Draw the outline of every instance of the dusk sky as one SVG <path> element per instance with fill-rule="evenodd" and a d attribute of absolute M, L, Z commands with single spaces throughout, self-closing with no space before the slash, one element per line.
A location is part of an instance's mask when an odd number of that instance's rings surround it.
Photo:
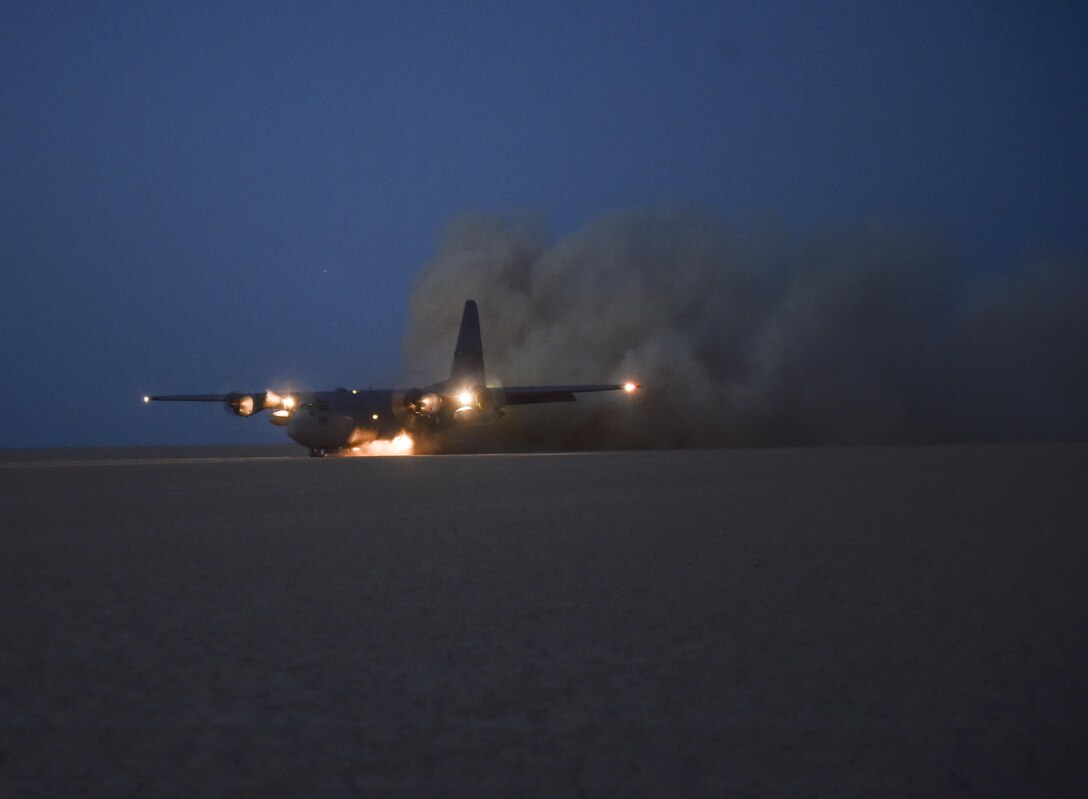
<path fill-rule="evenodd" d="M 276 387 L 392 386 L 402 374 L 401 346 L 414 277 L 434 255 L 446 224 L 465 212 L 526 215 L 545 220 L 554 237 L 569 235 L 609 210 L 690 208 L 728 220 L 768 219 L 797 232 L 887 222 L 924 226 L 942 239 L 966 278 L 1012 268 L 1030 257 L 1071 254 L 1084 262 L 1088 239 L 1088 5 L 1053 3 L 346 3 L 13 3 L 0 9 L 0 380 L 8 410 L 0 448 L 286 440 L 261 417 L 242 426 L 204 406 L 143 406 L 144 393 L 193 393 Z"/>

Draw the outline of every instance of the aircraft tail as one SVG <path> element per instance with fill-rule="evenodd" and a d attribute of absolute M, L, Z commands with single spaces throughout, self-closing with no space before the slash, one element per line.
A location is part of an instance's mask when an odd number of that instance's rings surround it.
<path fill-rule="evenodd" d="M 468 299 L 465 304 L 450 373 L 450 382 L 468 386 L 479 387 L 486 385 L 479 317 L 476 302 Z"/>

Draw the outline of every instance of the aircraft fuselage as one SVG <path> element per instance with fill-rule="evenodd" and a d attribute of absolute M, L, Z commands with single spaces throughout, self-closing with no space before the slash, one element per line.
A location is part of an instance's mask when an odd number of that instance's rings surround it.
<path fill-rule="evenodd" d="M 286 428 L 289 438 L 310 449 L 333 452 L 380 438 L 389 438 L 403 430 L 416 428 L 412 419 L 398 418 L 393 409 L 393 390 L 348 391 L 344 388 L 331 391 L 317 392 L 301 396 L 297 410 L 291 416 Z"/>

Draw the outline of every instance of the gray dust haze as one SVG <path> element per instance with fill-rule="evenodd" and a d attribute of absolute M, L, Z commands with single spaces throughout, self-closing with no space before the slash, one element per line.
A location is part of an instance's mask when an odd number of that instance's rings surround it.
<path fill-rule="evenodd" d="M 512 409 L 498 424 L 474 430 L 457 445 L 510 449 L 854 444 L 1081 438 L 1088 435 L 1088 267 L 1083 258 L 1026 265 L 1018 271 L 971 282 L 939 238 L 921 229 L 872 227 L 806 236 L 748 224 L 738 229 L 711 217 L 682 213 L 620 212 L 606 215 L 560 241 L 550 240 L 544 225 L 529 220 L 487 216 L 458 217 L 445 231 L 436 257 L 423 269 L 414 286 L 403 353 L 413 374 L 445 376 L 464 299 L 478 300 L 489 382 L 509 385 L 637 380 L 648 388 L 633 397 L 605 394 L 562 405 Z"/>

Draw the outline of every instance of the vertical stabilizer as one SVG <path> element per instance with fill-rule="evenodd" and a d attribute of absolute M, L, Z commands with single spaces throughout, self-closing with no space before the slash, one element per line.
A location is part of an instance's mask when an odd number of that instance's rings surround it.
<path fill-rule="evenodd" d="M 450 382 L 480 388 L 486 384 L 485 377 L 481 333 L 477 305 L 473 300 L 467 300 L 464 308 L 451 369 Z"/>

